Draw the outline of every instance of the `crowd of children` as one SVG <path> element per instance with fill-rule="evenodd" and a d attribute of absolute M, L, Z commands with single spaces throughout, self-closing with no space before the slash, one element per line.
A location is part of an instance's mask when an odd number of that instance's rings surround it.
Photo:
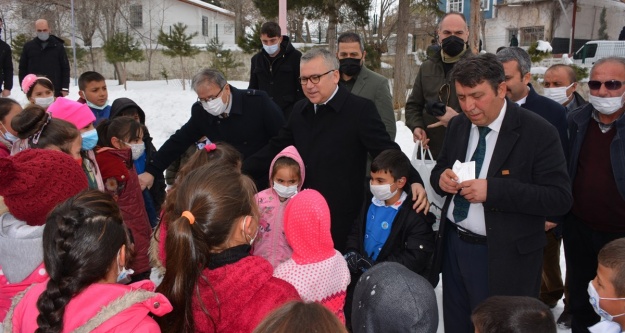
<path fill-rule="evenodd" d="M 11 99 L 0 97 L 0 318 L 6 332 L 132 331 L 163 332 L 379 332 L 384 331 L 437 332 L 439 314 L 431 281 L 424 279 L 435 247 L 432 214 L 416 213 L 406 191 L 411 161 L 399 150 L 384 150 L 371 163 L 370 193 L 365 200 L 347 242 L 345 255 L 335 250 L 330 230 L 330 212 L 327 202 L 317 190 L 303 189 L 306 173 L 304 161 L 293 145 L 276 155 L 270 166 L 269 187 L 258 192 L 253 180 L 241 173 L 242 154 L 227 143 L 213 143 L 203 138 L 190 148 L 190 155 L 171 173 L 169 190 L 165 192 L 165 178 L 159 177 L 151 189 L 141 190 L 138 177 L 156 150 L 145 124 L 146 113 L 134 101 L 121 97 L 109 105 L 106 83 L 101 74 L 87 71 L 79 79 L 80 101 L 53 97 L 54 87 L 49 79 L 29 74 L 21 84 L 29 102 L 24 108 Z M 599 253 L 597 276 L 589 285 L 590 302 L 602 319 L 592 332 L 621 332 L 625 324 L 625 238 L 610 243 Z M 554 316 L 537 300 L 519 297 L 493 297 L 476 308 L 472 318 L 476 332 L 555 332 Z"/>

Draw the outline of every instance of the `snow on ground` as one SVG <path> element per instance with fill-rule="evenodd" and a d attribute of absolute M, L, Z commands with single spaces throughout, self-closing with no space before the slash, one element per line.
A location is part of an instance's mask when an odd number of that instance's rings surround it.
<path fill-rule="evenodd" d="M 154 140 L 154 145 L 158 148 L 178 129 L 187 121 L 190 116 L 191 105 L 198 99 L 187 83 L 187 90 L 183 92 L 180 80 L 134 81 L 128 81 L 127 86 L 128 90 L 124 90 L 123 86 L 117 85 L 117 81 L 107 79 L 107 85 L 109 93 L 109 104 L 115 99 L 121 97 L 126 97 L 135 101 L 146 112 L 146 124 Z M 397 121 L 396 141 L 407 156 L 411 157 L 414 146 L 411 132 L 402 121 Z M 17 77 L 14 77 L 14 86 L 11 97 L 15 99 L 23 105 L 27 102 L 25 95 L 20 91 Z M 437 297 L 439 309 L 439 327 L 438 332 L 443 332 L 442 309 L 442 286 L 440 283 L 435 290 Z M 78 87 L 73 86 L 73 79 L 68 98 L 75 100 L 78 99 Z M 552 311 L 556 320 L 563 309 L 563 304 L 561 300 Z M 234 87 L 244 89 L 248 87 L 248 82 L 238 81 L 229 81 Z M 561 269 L 565 271 L 563 251 L 562 249 L 561 262 Z M 570 332 L 570 330 L 558 330 L 558 332 Z"/>

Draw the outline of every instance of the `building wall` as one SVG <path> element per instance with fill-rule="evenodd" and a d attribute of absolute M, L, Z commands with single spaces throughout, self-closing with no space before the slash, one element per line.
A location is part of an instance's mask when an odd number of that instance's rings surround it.
<path fill-rule="evenodd" d="M 625 25 L 625 3 L 619 1 L 607 0 L 579 0 L 577 8 L 575 34 L 575 39 L 593 40 L 598 39 L 598 33 L 600 26 L 600 16 L 603 8 L 606 8 L 607 31 L 609 39 L 613 40 L 617 39 L 621 30 Z M 558 21 L 554 33 L 554 37 L 570 38 L 570 31 L 571 25 L 563 14 Z M 573 5 L 569 5 L 566 12 L 569 18 L 572 18 Z"/>

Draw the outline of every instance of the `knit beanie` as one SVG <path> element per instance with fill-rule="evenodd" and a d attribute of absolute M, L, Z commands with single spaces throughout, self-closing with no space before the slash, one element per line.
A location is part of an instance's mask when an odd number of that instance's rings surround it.
<path fill-rule="evenodd" d="M 293 250 L 292 258 L 297 264 L 301 265 L 319 262 L 332 257 L 335 253 L 335 251 L 330 229 L 331 223 L 330 211 L 326 201 L 322 195 L 315 190 L 309 189 L 302 191 L 291 198 L 285 209 L 284 216 L 284 230 L 287 241 Z"/>
<path fill-rule="evenodd" d="M 83 190 L 88 188 L 86 176 L 82 169 L 70 155 L 59 151 L 44 149 L 28 149 L 8 158 L 0 158 L 0 195 L 4 197 L 5 204 L 14 216 L 32 226 L 43 225 L 49 212 L 58 204 Z"/>
<path fill-rule="evenodd" d="M 436 333 L 438 326 L 438 308 L 435 293 L 432 286 L 426 279 L 410 270 L 406 267 L 396 262 L 384 262 L 374 266 L 361 275 L 354 290 L 352 308 L 352 328 L 354 333 L 395 332 Z"/>
<path fill-rule="evenodd" d="M 48 108 L 47 111 L 51 113 L 53 118 L 61 119 L 69 122 L 76 126 L 78 130 L 82 129 L 93 123 L 96 119 L 92 111 L 86 104 L 82 104 L 59 96 Z"/>

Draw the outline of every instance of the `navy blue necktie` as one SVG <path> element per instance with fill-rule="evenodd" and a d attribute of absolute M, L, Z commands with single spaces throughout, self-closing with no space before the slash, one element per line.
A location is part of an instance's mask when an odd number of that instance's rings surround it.
<path fill-rule="evenodd" d="M 470 161 L 475 161 L 476 165 L 475 165 L 476 172 L 475 178 L 478 178 L 484 161 L 486 149 L 486 136 L 490 131 L 491 129 L 487 127 L 482 127 L 478 126 L 479 138 L 477 146 Z M 457 223 L 467 218 L 470 204 L 463 196 L 458 193 L 454 197 L 454 206 L 453 215 L 456 223 Z"/>

